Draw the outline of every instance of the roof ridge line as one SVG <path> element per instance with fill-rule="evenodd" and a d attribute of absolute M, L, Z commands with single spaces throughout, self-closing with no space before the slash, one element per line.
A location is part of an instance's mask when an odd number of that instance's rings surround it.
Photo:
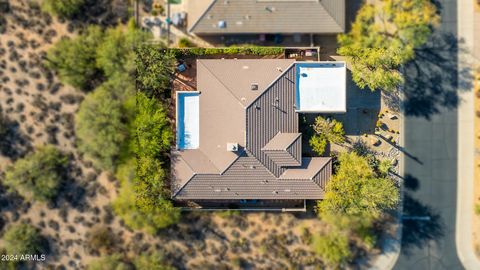
<path fill-rule="evenodd" d="M 281 74 L 268 85 L 262 93 L 253 100 L 251 101 L 249 105 L 245 107 L 246 112 L 260 97 L 261 97 L 267 93 L 269 88 L 274 84 L 280 80 L 289 70 L 295 66 L 296 62 L 297 61 L 293 61 Z M 258 157 L 252 153 L 250 154 L 261 164 L 265 167 L 267 171 L 275 177 L 278 178 Z M 246 139 L 245 144 L 248 145 L 248 144 L 247 140 Z M 280 131 L 275 134 L 276 136 Z M 265 145 L 261 147 L 263 148 Z"/>
<path fill-rule="evenodd" d="M 188 32 L 192 32 L 192 31 L 198 24 L 203 18 L 206 14 L 213 6 L 217 1 L 218 0 L 212 0 L 212 1 L 202 14 L 202 15 L 198 17 L 198 18 L 194 23 L 188 30 Z"/>
<path fill-rule="evenodd" d="M 183 160 L 183 161 L 193 173 L 192 177 L 189 178 L 178 190 L 173 196 L 174 197 L 193 179 L 198 173 L 194 171 L 192 167 L 180 154 L 179 158 Z M 200 148 L 198 148 L 194 150 L 197 150 L 202 153 L 206 158 L 207 156 L 208 161 L 216 168 L 220 175 L 221 175 L 220 171 L 215 165 L 208 157 Z"/>
<path fill-rule="evenodd" d="M 197 173 L 196 173 L 188 162 L 180 155 L 179 157 L 188 167 L 192 172 L 193 174 L 178 190 L 174 193 L 172 197 L 176 197 L 177 194 L 192 180 Z"/>
<path fill-rule="evenodd" d="M 291 152 L 285 151 L 286 152 L 296 161 L 300 163 L 300 167 L 301 165 L 302 162 L 293 156 L 293 154 L 289 153 Z M 287 167 L 289 166 L 284 166 Z M 300 158 L 302 158 L 301 156 Z M 292 167 L 291 165 L 290 167 Z"/>
<path fill-rule="evenodd" d="M 331 11 L 327 8 L 325 6 L 322 2 L 323 1 L 319 1 L 319 3 L 325 10 L 337 25 L 339 27 L 345 31 L 345 26 L 342 27 L 340 23 L 339 23 L 335 17 L 335 16 L 332 15 Z M 345 1 L 344 4 L 345 6 Z"/>
<path fill-rule="evenodd" d="M 333 158 L 331 157 L 330 156 L 328 162 L 326 162 L 314 176 L 310 179 L 308 180 L 310 180 L 325 192 L 326 192 L 326 187 L 319 186 L 321 185 L 319 184 L 318 184 L 312 179 L 321 172 L 328 164 L 333 162 Z M 334 176 L 333 175 L 332 173 L 330 177 Z M 333 167 L 333 164 L 332 165 Z"/>
<path fill-rule="evenodd" d="M 201 58 L 199 62 L 199 63 L 206 68 L 211 75 L 222 85 L 223 85 L 226 90 L 238 101 L 242 108 L 247 108 L 241 102 L 241 100 L 237 98 L 231 89 L 226 86 L 205 64 L 202 63 Z"/>
<path fill-rule="evenodd" d="M 264 95 L 271 86 L 282 78 L 286 72 L 290 70 L 296 63 L 296 61 L 295 61 L 287 67 L 284 71 L 268 85 L 266 87 L 261 94 L 251 101 L 245 108 L 246 110 L 252 106 L 254 102 L 256 102 L 260 97 Z"/>

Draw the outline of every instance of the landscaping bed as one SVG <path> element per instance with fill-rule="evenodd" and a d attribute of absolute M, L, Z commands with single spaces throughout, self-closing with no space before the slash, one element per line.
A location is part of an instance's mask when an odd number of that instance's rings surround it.
<path fill-rule="evenodd" d="M 480 257 L 480 156 L 478 151 L 480 148 L 480 70 L 478 69 L 474 76 L 474 92 L 475 96 L 474 101 L 475 114 L 474 123 L 474 143 L 475 147 L 474 172 L 474 209 L 475 213 L 474 213 L 472 222 L 473 230 L 473 243 L 475 252 L 478 257 Z"/>

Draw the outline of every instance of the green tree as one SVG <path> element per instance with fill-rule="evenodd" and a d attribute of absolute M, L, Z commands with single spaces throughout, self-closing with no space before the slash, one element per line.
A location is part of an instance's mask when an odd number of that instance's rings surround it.
<path fill-rule="evenodd" d="M 79 110 L 75 117 L 75 130 L 77 135 L 78 143 L 77 141 L 79 151 L 85 155 L 88 159 L 91 159 L 98 168 L 113 170 L 120 153 L 121 147 L 128 135 L 128 128 L 125 122 L 125 112 L 121 98 L 124 93 L 114 84 L 107 83 L 102 85 L 93 92 L 87 95 L 85 99 L 80 106 Z"/>
<path fill-rule="evenodd" d="M 380 177 L 376 175 L 366 159 L 353 153 L 345 153 L 339 156 L 339 165 L 336 173 L 327 184 L 324 199 L 318 202 L 318 207 L 320 216 L 324 215 L 335 214 L 359 217 L 371 220 L 378 218 L 383 210 L 392 209 L 397 205 L 399 198 L 398 188 L 396 187 L 391 179 Z"/>
<path fill-rule="evenodd" d="M 172 205 L 171 201 L 163 198 L 164 190 L 163 179 L 156 178 L 152 175 L 158 174 L 162 178 L 164 174 L 159 162 L 151 160 L 141 165 L 137 165 L 137 159 L 131 159 L 130 161 L 120 166 L 117 171 L 117 177 L 120 182 L 120 188 L 118 196 L 113 203 L 113 207 L 116 214 L 122 218 L 127 226 L 133 229 L 140 229 L 152 234 L 163 228 L 167 227 L 178 222 L 180 215 L 179 210 Z M 154 180 L 140 180 L 136 174 L 136 170 L 151 170 L 147 175 Z M 152 182 L 157 183 L 158 186 L 153 185 Z"/>
<path fill-rule="evenodd" d="M 391 160 L 385 159 L 386 160 L 381 160 L 378 165 L 378 167 L 377 169 L 380 175 L 385 177 L 386 176 L 387 176 L 391 169 L 392 169 L 393 165 Z"/>
<path fill-rule="evenodd" d="M 338 41 L 341 47 L 337 50 L 340 55 L 347 56 L 350 62 L 353 79 L 360 88 L 368 87 L 372 90 L 380 89 L 384 91 L 393 91 L 404 82 L 402 74 L 398 71 L 401 65 L 414 58 L 416 49 L 426 43 L 434 28 L 439 22 L 439 16 L 435 7 L 430 0 L 383 0 L 372 3 L 365 3 L 360 9 L 349 33 L 338 35 Z"/>
<path fill-rule="evenodd" d="M 156 100 L 148 98 L 145 94 L 139 92 L 136 99 L 137 105 L 136 115 L 132 125 L 134 129 L 132 132 L 137 139 L 133 141 L 133 151 L 139 155 L 146 156 L 159 157 L 161 154 L 170 149 L 173 138 L 173 133 L 166 111 L 160 103 Z"/>
<path fill-rule="evenodd" d="M 73 39 L 67 38 L 62 39 L 59 41 L 48 51 L 47 56 L 46 66 L 56 71 L 61 81 L 74 87 L 84 90 L 90 90 L 101 81 L 103 75 L 101 70 L 96 65 L 96 59 L 97 49 L 103 40 L 103 32 L 99 26 L 89 26 L 84 33 Z"/>
<path fill-rule="evenodd" d="M 149 97 L 161 97 L 169 90 L 171 77 L 175 69 L 175 64 L 176 62 L 173 54 L 157 46 L 149 45 L 145 45 L 137 48 L 136 53 L 136 69 L 137 73 L 136 80 L 138 89 L 143 92 Z"/>
<path fill-rule="evenodd" d="M 4 246 L 6 253 L 10 255 L 35 254 L 41 255 L 42 254 L 47 254 L 49 251 L 48 243 L 46 239 L 40 233 L 36 228 L 30 225 L 26 224 L 18 224 L 8 228 L 3 236 Z"/>
<path fill-rule="evenodd" d="M 324 153 L 327 143 L 331 143 L 340 144 L 345 141 L 345 134 L 344 129 L 342 123 L 334 119 L 325 118 L 321 116 L 317 116 L 315 119 L 315 122 L 312 126 L 315 132 L 315 136 L 314 134 L 309 141 L 309 143 L 312 148 L 317 154 L 321 155 Z"/>
<path fill-rule="evenodd" d="M 328 143 L 325 137 L 317 134 L 315 134 L 310 138 L 309 143 L 309 144 L 314 152 L 315 151 L 318 155 L 322 155 L 325 151 L 326 147 Z"/>
<path fill-rule="evenodd" d="M 118 254 L 114 254 L 109 256 L 105 256 L 90 263 L 87 267 L 88 270 L 135 270 L 135 267 L 122 256 L 123 255 Z"/>
<path fill-rule="evenodd" d="M 137 45 L 146 41 L 151 38 L 151 34 L 136 27 L 133 17 L 125 28 L 122 24 L 115 28 L 106 29 L 104 39 L 97 49 L 96 62 L 97 67 L 103 70 L 106 76 L 110 77 L 117 73 L 123 75 L 127 74 L 132 75 L 135 70 L 135 65 L 134 60 L 136 55 L 134 49 Z M 132 81 L 134 80 L 132 76 Z"/>
<path fill-rule="evenodd" d="M 78 13 L 83 5 L 85 4 L 85 0 L 42 0 L 41 7 L 42 11 L 61 17 L 65 17 L 69 18 Z"/>
<path fill-rule="evenodd" d="M 328 266 L 336 268 L 339 268 L 351 259 L 351 253 L 349 245 L 349 238 L 346 234 L 334 229 L 333 229 L 326 233 L 313 234 L 312 244 L 312 248 L 315 253 L 317 253 Z"/>
<path fill-rule="evenodd" d="M 62 182 L 65 177 L 68 158 L 52 145 L 38 148 L 35 152 L 28 155 L 23 158 L 16 161 L 13 166 L 7 169 L 4 183 L 9 187 L 17 192 L 24 197 L 30 200 L 49 201 L 56 198 Z"/>

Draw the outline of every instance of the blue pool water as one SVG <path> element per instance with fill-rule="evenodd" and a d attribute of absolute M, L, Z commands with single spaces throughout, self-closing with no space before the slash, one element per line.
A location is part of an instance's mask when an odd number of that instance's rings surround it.
<path fill-rule="evenodd" d="M 177 114 L 176 125 L 177 147 L 179 149 L 194 149 L 198 148 L 199 144 L 199 92 L 177 92 Z"/>

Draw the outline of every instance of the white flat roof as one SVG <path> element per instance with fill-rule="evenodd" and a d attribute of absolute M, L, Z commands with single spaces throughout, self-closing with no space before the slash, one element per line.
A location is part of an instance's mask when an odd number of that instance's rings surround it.
<path fill-rule="evenodd" d="M 299 112 L 346 112 L 346 62 L 331 62 L 296 63 L 296 70 L 297 85 L 296 94 L 296 110 Z"/>

